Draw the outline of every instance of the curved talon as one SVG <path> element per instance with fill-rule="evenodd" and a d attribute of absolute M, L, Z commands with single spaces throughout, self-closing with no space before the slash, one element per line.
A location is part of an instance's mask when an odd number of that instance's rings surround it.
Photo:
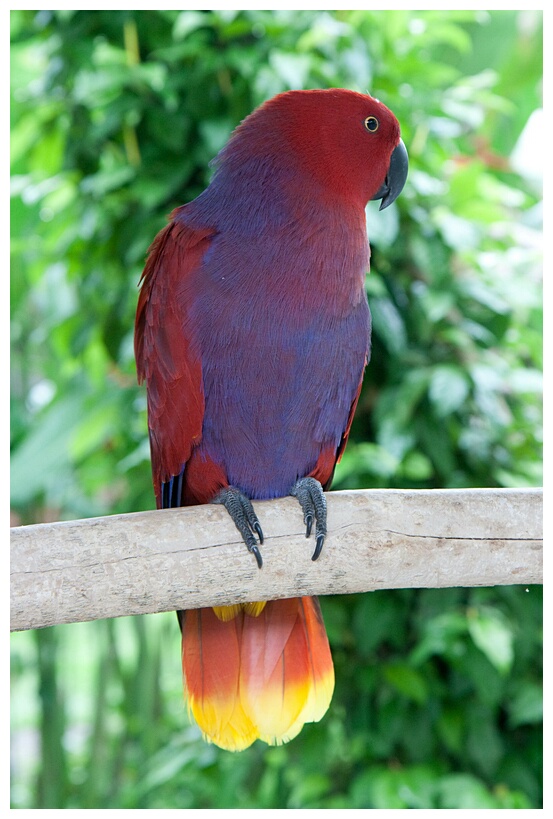
<path fill-rule="evenodd" d="M 298 499 L 303 512 L 306 529 L 306 537 L 309 537 L 312 531 L 313 524 L 315 520 L 316 547 L 311 560 L 317 560 L 322 550 L 327 530 L 327 516 L 326 501 L 321 484 L 315 478 L 308 477 L 297 480 L 289 493 Z"/>
<path fill-rule="evenodd" d="M 256 560 L 259 569 L 261 569 L 263 565 L 263 562 L 262 557 L 257 546 L 253 546 L 250 550 L 253 554 Z"/>
<path fill-rule="evenodd" d="M 325 535 L 321 534 L 317 537 L 316 543 L 316 547 L 311 559 L 316 562 L 322 550 L 323 544 L 324 546 Z"/>
<path fill-rule="evenodd" d="M 258 535 L 260 544 L 263 544 L 264 540 L 264 537 L 259 521 L 256 520 L 253 525 L 253 527 L 257 534 Z M 259 564 L 259 559 L 258 562 Z M 260 566 L 261 568 L 261 563 Z"/>
<path fill-rule="evenodd" d="M 247 548 L 255 556 L 258 568 L 262 568 L 263 562 L 254 533 L 258 536 L 260 545 L 263 543 L 264 537 L 259 521 L 250 500 L 245 494 L 235 487 L 229 486 L 222 490 L 213 498 L 212 503 L 223 504 L 241 535 Z"/>

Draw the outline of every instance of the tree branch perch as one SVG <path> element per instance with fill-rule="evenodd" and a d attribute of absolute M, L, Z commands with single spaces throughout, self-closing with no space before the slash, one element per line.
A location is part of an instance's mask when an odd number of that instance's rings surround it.
<path fill-rule="evenodd" d="M 313 542 L 306 541 L 301 512 L 294 498 L 254 502 L 266 539 L 262 549 L 264 564 L 260 571 L 223 507 L 212 505 L 19 527 L 11 530 L 11 630 L 20 630 L 113 617 L 303 595 L 365 592 L 377 589 L 525 584 L 542 583 L 542 489 L 381 490 L 328 492 L 329 531 L 320 560 L 311 562 Z"/>

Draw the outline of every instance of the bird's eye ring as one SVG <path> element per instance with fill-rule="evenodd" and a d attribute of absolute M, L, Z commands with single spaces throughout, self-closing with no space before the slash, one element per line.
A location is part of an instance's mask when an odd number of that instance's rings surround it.
<path fill-rule="evenodd" d="M 378 130 L 379 126 L 379 122 L 377 118 L 373 116 L 368 116 L 364 121 L 364 125 L 367 131 L 374 134 Z"/>

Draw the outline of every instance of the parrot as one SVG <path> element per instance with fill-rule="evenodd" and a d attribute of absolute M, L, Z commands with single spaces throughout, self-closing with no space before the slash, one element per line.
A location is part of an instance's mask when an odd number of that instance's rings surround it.
<path fill-rule="evenodd" d="M 214 173 L 206 189 L 190 202 L 174 209 L 151 245 L 141 279 L 135 323 L 135 354 L 139 384 L 145 382 L 153 484 L 158 509 L 213 503 L 224 506 L 261 570 L 264 533 L 252 502 L 291 495 L 297 499 L 307 538 L 314 534 L 313 561 L 320 557 L 327 534 L 326 492 L 346 445 L 370 353 L 371 317 L 364 285 L 370 258 L 365 209 L 369 200 L 380 200 L 380 210 L 392 205 L 405 185 L 409 160 L 396 115 L 372 95 L 341 88 L 285 91 L 266 101 L 240 122 L 213 161 Z M 314 596 L 220 606 L 177 612 L 181 633 L 181 654 L 185 702 L 204 739 L 228 751 L 242 751 L 258 739 L 272 746 L 293 740 L 307 722 L 318 722 L 328 710 L 334 690 L 334 668 L 320 605 Z"/>

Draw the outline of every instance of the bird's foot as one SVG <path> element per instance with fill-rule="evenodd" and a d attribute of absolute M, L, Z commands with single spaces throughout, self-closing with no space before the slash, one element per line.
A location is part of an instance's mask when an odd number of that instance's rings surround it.
<path fill-rule="evenodd" d="M 315 531 L 316 541 L 315 551 L 312 556 L 313 561 L 317 560 L 321 552 L 327 532 L 327 509 L 326 500 L 320 482 L 310 476 L 298 480 L 290 490 L 290 494 L 298 499 L 303 512 L 306 529 L 306 537 L 310 536 L 314 521 L 316 525 Z"/>
<path fill-rule="evenodd" d="M 262 568 L 263 563 L 255 534 L 259 539 L 259 544 L 263 543 L 263 533 L 258 519 L 251 502 L 240 490 L 235 487 L 229 486 L 219 492 L 211 503 L 223 504 L 240 533 L 248 549 L 255 557 L 258 567 Z"/>

